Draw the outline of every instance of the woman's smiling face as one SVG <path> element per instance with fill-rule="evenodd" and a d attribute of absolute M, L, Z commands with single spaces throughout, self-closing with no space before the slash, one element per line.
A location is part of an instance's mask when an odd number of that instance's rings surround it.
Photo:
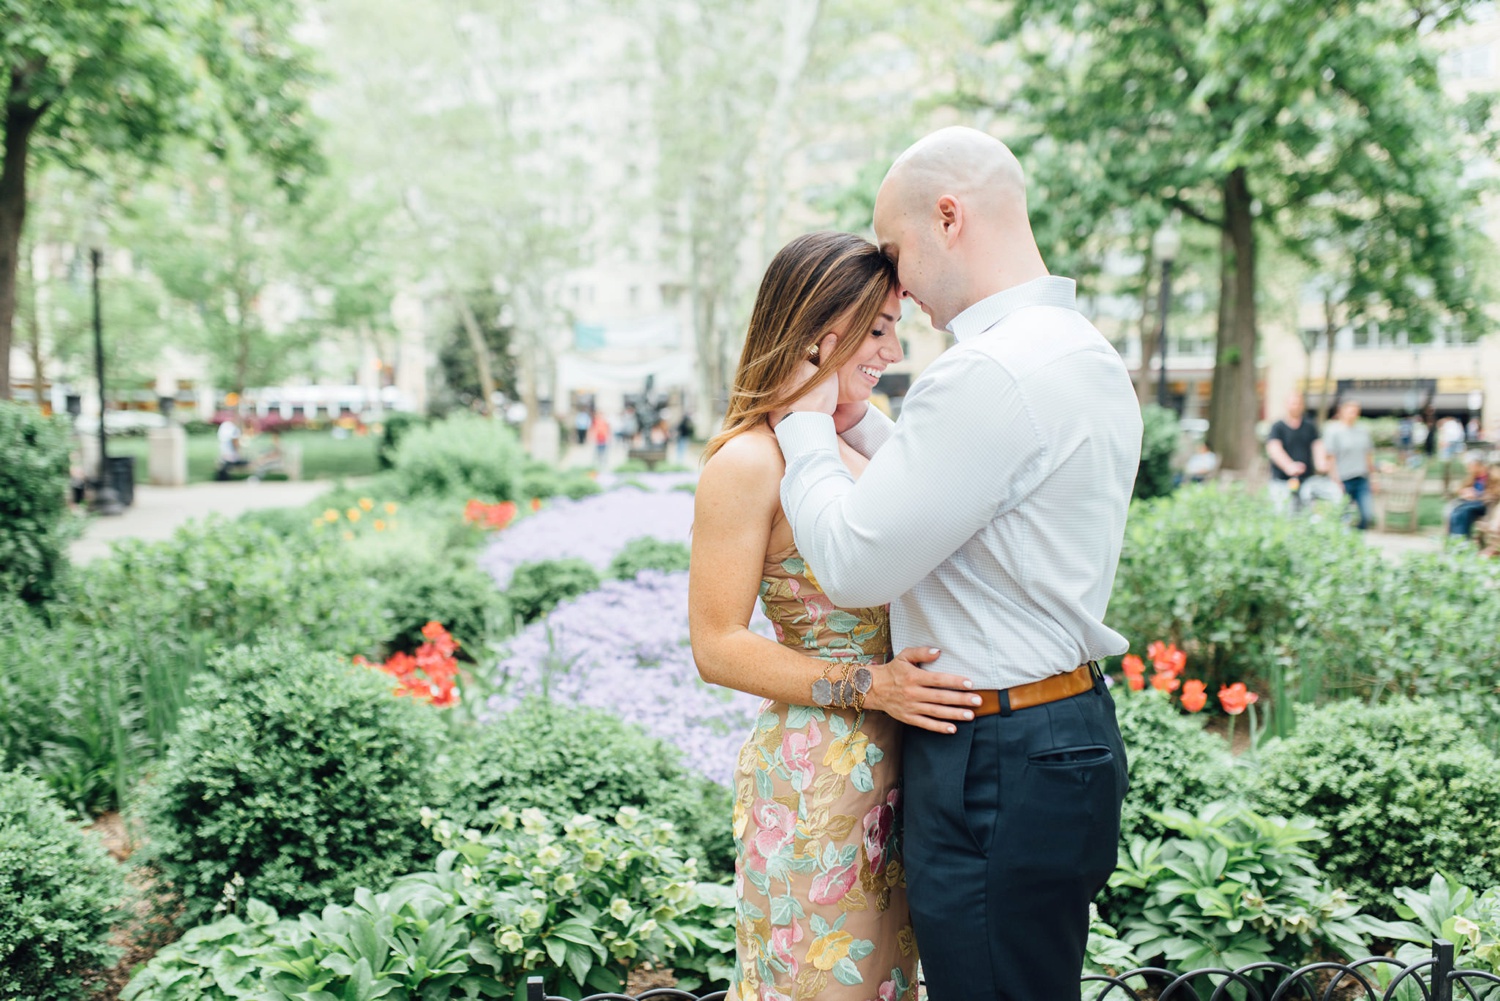
<path fill-rule="evenodd" d="M 865 332 L 863 341 L 853 357 L 838 370 L 838 404 L 862 402 L 868 400 L 886 367 L 901 361 L 904 356 L 895 328 L 901 312 L 900 298 L 894 290 L 888 295 L 874 328 Z M 850 321 L 847 317 L 835 331 L 842 338 L 856 333 L 845 329 Z"/>

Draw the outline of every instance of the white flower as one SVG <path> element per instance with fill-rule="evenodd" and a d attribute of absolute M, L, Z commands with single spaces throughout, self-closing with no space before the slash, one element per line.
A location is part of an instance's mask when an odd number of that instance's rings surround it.
<path fill-rule="evenodd" d="M 610 915 L 622 923 L 628 921 L 634 913 L 630 903 L 623 898 L 617 897 L 612 900 L 609 909 Z"/>
<path fill-rule="evenodd" d="M 461 876 L 466 884 L 477 882 L 480 875 L 479 871 L 476 867 L 470 866 L 464 866 L 461 870 Z"/>
<path fill-rule="evenodd" d="M 504 932 L 500 935 L 498 942 L 499 947 L 504 950 L 511 953 L 520 952 L 524 946 L 524 940 L 517 930 L 512 929 Z"/>
<path fill-rule="evenodd" d="M 539 909 L 528 907 L 521 910 L 519 914 L 519 923 L 522 930 L 530 931 L 539 928 L 543 921 L 543 915 Z"/>
<path fill-rule="evenodd" d="M 629 830 L 636 827 L 641 817 L 640 809 L 633 807 L 627 806 L 620 808 L 616 815 L 615 822 L 622 829 Z"/>
<path fill-rule="evenodd" d="M 576 876 L 572 873 L 564 873 L 556 879 L 553 885 L 554 892 L 561 894 L 565 894 L 575 890 L 578 884 Z"/>
<path fill-rule="evenodd" d="M 544 832 L 548 825 L 546 815 L 540 810 L 536 808 L 527 808 L 522 811 L 520 817 L 522 827 L 527 833 L 535 835 Z"/>
<path fill-rule="evenodd" d="M 423 806 L 419 812 L 421 823 L 424 828 L 430 828 L 437 815 L 430 807 Z"/>
<path fill-rule="evenodd" d="M 561 849 L 555 845 L 548 845 L 540 850 L 537 854 L 537 859 L 538 863 L 545 866 L 554 867 L 561 863 L 564 857 Z"/>
<path fill-rule="evenodd" d="M 1469 939 L 1471 946 L 1478 946 L 1481 939 L 1481 930 L 1475 922 L 1463 916 L 1457 916 L 1454 920 L 1454 931 L 1456 936 L 1461 936 Z"/>
<path fill-rule="evenodd" d="M 584 852 L 582 862 L 584 868 L 594 872 L 600 872 L 604 866 L 606 858 L 603 852 L 597 849 L 591 849 Z"/>

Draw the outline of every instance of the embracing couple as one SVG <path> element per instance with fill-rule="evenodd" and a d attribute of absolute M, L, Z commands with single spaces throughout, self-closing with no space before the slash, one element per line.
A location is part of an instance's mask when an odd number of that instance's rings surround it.
<path fill-rule="evenodd" d="M 1002 143 L 974 129 L 949 128 L 922 139 L 894 162 L 879 191 L 873 218 L 878 247 L 852 234 L 817 233 L 794 240 L 771 261 L 758 293 L 723 430 L 709 442 L 697 495 L 689 598 L 693 650 L 704 679 L 767 699 L 739 758 L 734 791 L 737 959 L 730 1001 L 910 1001 L 919 951 L 933 1001 L 1077 1001 L 1092 899 L 1114 869 L 1127 760 L 1097 659 L 1125 652 L 1128 643 L 1103 623 L 1139 457 L 1142 422 L 1130 378 L 1117 352 L 1076 309 L 1073 281 L 1048 274 L 1029 225 L 1021 166 Z M 867 403 L 883 369 L 903 358 L 895 327 L 906 296 L 957 339 L 912 385 L 896 423 Z M 748 628 L 757 597 L 775 628 L 776 642 Z"/>

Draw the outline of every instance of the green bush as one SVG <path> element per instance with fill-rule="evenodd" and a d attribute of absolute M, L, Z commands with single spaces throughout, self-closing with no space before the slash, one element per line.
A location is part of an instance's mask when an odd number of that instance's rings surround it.
<path fill-rule="evenodd" d="M 506 593 L 516 615 L 527 623 L 545 615 L 562 602 L 597 589 L 602 578 L 592 565 L 577 557 L 522 564 L 516 568 Z"/>
<path fill-rule="evenodd" d="M 382 471 L 392 469 L 395 464 L 395 456 L 404 437 L 412 430 L 427 425 L 427 418 L 423 415 L 411 412 L 393 411 L 385 414 L 377 447 L 377 466 Z"/>
<path fill-rule="evenodd" d="M 439 710 L 412 698 L 394 698 L 389 677 L 278 636 L 257 647 L 240 647 L 220 657 L 196 685 L 175 741 L 143 801 L 148 847 L 142 855 L 184 902 L 183 923 L 194 923 L 213 907 L 226 883 L 238 873 L 247 883 L 244 892 L 280 908 L 318 905 L 346 896 L 357 886 L 381 886 L 431 857 L 430 844 L 418 828 L 417 811 L 427 804 L 442 806 L 449 792 L 448 761 L 440 754 L 443 726 Z"/>
<path fill-rule="evenodd" d="M 729 887 L 698 884 L 673 847 L 674 833 L 659 822 L 624 810 L 606 824 L 581 816 L 560 828 L 538 811 L 502 814 L 498 828 L 486 836 L 428 815 L 444 848 L 433 870 L 403 876 L 384 892 L 356 889 L 351 903 L 283 920 L 265 903 L 250 899 L 244 912 L 192 930 L 152 958 L 122 993 L 122 1001 L 259 1001 L 270 998 L 346 999 L 510 997 L 531 973 L 545 973 L 552 988 L 577 998 L 584 983 L 597 990 L 619 990 L 630 966 L 649 961 L 672 964 L 685 988 L 728 977 L 733 947 L 733 897 Z"/>
<path fill-rule="evenodd" d="M 52 628 L 15 599 L 0 599 L 0 662 L 8 666 L 0 674 L 0 769 L 22 769 L 39 777 L 68 808 L 86 816 L 120 808 L 152 760 L 164 752 L 190 681 L 204 667 L 206 642 L 202 636 L 163 632 L 146 623 L 126 619 L 104 628 L 63 621 Z"/>
<path fill-rule="evenodd" d="M 1174 490 L 1174 473 L 1173 464 L 1181 439 L 1180 428 L 1176 414 L 1172 410 L 1153 405 L 1142 407 L 1143 439 L 1138 472 L 1134 487 L 1134 496 L 1139 499 L 1149 499 L 1166 496 Z"/>
<path fill-rule="evenodd" d="M 575 500 L 602 492 L 601 488 L 587 471 L 577 469 L 561 470 L 545 463 L 530 461 L 526 465 L 521 475 L 516 492 L 518 497 L 527 499 L 565 496 Z"/>
<path fill-rule="evenodd" d="M 0 773 L 0 924 L 0 996 L 18 1001 L 66 1001 L 84 997 L 83 973 L 109 967 L 118 960 L 119 951 L 108 944 L 108 937 L 124 893 L 124 882 L 118 867 L 100 845 L 68 818 L 39 782 L 18 773 Z"/>
<path fill-rule="evenodd" d="M 733 873 L 734 851 L 730 826 L 731 800 L 729 791 L 685 768 L 679 750 L 606 712 L 556 706 L 542 700 L 529 701 L 493 725 L 477 729 L 464 751 L 454 810 L 466 811 L 467 818 L 480 825 L 498 808 L 522 809 L 535 807 L 555 815 L 587 814 L 607 820 L 624 806 L 672 822 L 680 833 L 683 853 L 700 860 L 706 871 L 727 878 Z"/>
<path fill-rule="evenodd" d="M 33 605 L 50 600 L 58 594 L 60 581 L 67 567 L 67 545 L 76 535 L 77 526 L 67 511 L 67 494 L 69 487 L 69 432 L 65 421 L 43 416 L 35 408 L 0 400 L 0 595 L 14 595 Z"/>
<path fill-rule="evenodd" d="M 1114 691 L 1121 735 L 1129 760 L 1130 789 L 1122 807 L 1122 841 L 1128 843 L 1132 838 L 1159 836 L 1163 828 L 1149 814 L 1177 810 L 1194 813 L 1207 804 L 1229 798 L 1246 779 L 1247 769 L 1237 769 L 1223 738 L 1205 731 L 1203 715 L 1184 715 L 1166 695 L 1151 688 L 1135 693 L 1117 685 Z"/>
<path fill-rule="evenodd" d="M 517 486 L 524 459 L 514 433 L 501 422 L 466 414 L 456 414 L 448 419 L 423 427 L 413 428 L 404 434 L 394 456 L 393 472 L 405 493 L 411 496 L 433 495 L 466 498 L 472 497 L 492 502 L 518 499 Z"/>
<path fill-rule="evenodd" d="M 686 571 L 689 566 L 690 552 L 689 547 L 681 543 L 661 541 L 651 537 L 639 537 L 629 541 L 613 559 L 607 571 L 607 576 L 614 579 L 632 580 L 643 570 L 656 570 L 664 572 Z"/>
<path fill-rule="evenodd" d="M 1308 815 L 1329 834 L 1319 853 L 1322 869 L 1358 899 L 1389 916 L 1395 888 L 1425 884 L 1439 871 L 1481 888 L 1496 884 L 1500 867 L 1500 760 L 1441 704 L 1401 702 L 1372 707 L 1352 700 L 1307 713 L 1294 736 L 1265 746 L 1252 798 L 1263 812 Z"/>
<path fill-rule="evenodd" d="M 371 571 L 382 583 L 386 623 L 382 634 L 384 652 L 412 652 L 424 642 L 421 631 L 428 621 L 439 621 L 460 644 L 460 656 L 471 661 L 483 658 L 487 640 L 509 634 L 512 614 L 509 601 L 497 588 L 494 580 L 467 560 L 459 561 L 439 554 L 439 558 L 377 564 Z"/>
<path fill-rule="evenodd" d="M 1367 573 L 1362 564 L 1381 565 L 1383 556 L 1337 524 L 1279 517 L 1262 499 L 1237 490 L 1202 489 L 1177 492 L 1170 497 L 1132 505 L 1110 607 L 1111 625 L 1143 646 L 1149 640 L 1173 641 L 1188 653 L 1196 673 L 1213 693 L 1221 685 L 1243 680 L 1266 692 L 1274 665 L 1308 663 L 1290 655 L 1306 638 L 1314 602 L 1313 582 Z"/>
<path fill-rule="evenodd" d="M 67 614 L 75 620 L 108 628 L 122 622 L 148 623 L 164 633 L 206 633 L 221 647 L 252 642 L 268 630 L 293 629 L 313 646 L 336 653 L 367 653 L 382 633 L 380 582 L 364 574 L 356 565 L 351 550 L 331 534 L 308 532 L 288 537 L 254 522 L 211 518 L 182 527 L 167 542 L 124 541 L 116 544 L 113 555 L 81 569 Z"/>
<path fill-rule="evenodd" d="M 1239 805 L 1213 804 L 1195 814 L 1173 811 L 1157 815 L 1162 825 L 1177 835 L 1166 840 L 1135 838 L 1109 885 L 1133 889 L 1135 904 L 1118 921 L 1124 940 L 1144 960 L 1164 959 L 1166 965 L 1183 971 L 1208 967 L 1233 969 L 1268 960 L 1296 967 L 1329 950 L 1355 959 L 1366 955 L 1365 924 L 1358 907 L 1338 885 L 1321 874 L 1307 846 L 1322 843 L 1327 836 L 1307 821 L 1261 816 Z"/>
<path fill-rule="evenodd" d="M 1183 714 L 1166 695 L 1151 688 L 1135 693 L 1118 684 L 1114 689 L 1119 727 L 1129 763 L 1130 789 L 1122 805 L 1121 828 L 1122 851 L 1136 840 L 1162 836 L 1166 832 L 1155 815 L 1174 810 L 1195 813 L 1210 803 L 1232 798 L 1240 781 L 1225 740 L 1204 730 L 1204 716 Z M 1108 887 L 1097 902 L 1105 920 L 1115 925 L 1131 907 L 1139 904 L 1138 893 L 1130 887 Z"/>

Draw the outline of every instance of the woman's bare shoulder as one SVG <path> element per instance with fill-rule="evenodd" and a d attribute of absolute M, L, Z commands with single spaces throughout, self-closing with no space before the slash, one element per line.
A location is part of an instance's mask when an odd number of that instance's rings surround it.
<path fill-rule="evenodd" d="M 749 431 L 729 439 L 705 464 L 700 475 L 698 491 L 725 491 L 750 499 L 767 499 L 778 504 L 780 480 L 784 471 L 784 461 L 777 441 L 771 434 L 758 431 Z"/>

